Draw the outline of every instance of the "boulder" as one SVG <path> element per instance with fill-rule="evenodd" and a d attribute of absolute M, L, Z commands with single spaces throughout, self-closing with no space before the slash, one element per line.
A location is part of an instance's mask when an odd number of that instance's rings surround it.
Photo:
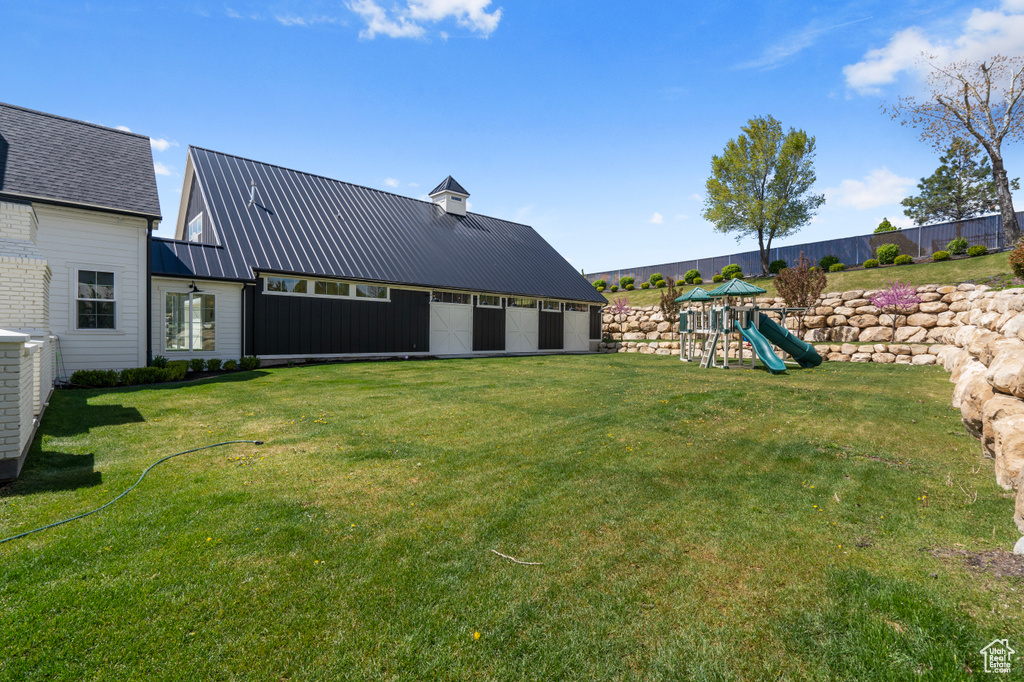
<path fill-rule="evenodd" d="M 937 360 L 935 355 L 930 354 L 912 355 L 912 365 L 932 365 L 936 364 Z"/>
<path fill-rule="evenodd" d="M 949 332 L 950 328 L 946 327 L 935 327 L 928 330 L 926 337 L 925 342 L 930 343 L 949 343 Z"/>
<path fill-rule="evenodd" d="M 943 295 L 951 294 L 957 291 L 956 287 L 947 285 L 948 286 L 942 286 L 937 288 L 936 292 Z"/>
<path fill-rule="evenodd" d="M 910 348 L 911 355 L 915 356 L 932 353 L 930 347 L 922 344 L 914 344 Z"/>
<path fill-rule="evenodd" d="M 861 298 L 864 293 L 864 290 L 850 290 L 842 293 L 839 297 L 844 301 L 849 301 Z"/>
<path fill-rule="evenodd" d="M 923 293 L 919 291 L 919 297 L 922 302 L 932 302 L 941 300 L 942 296 L 941 294 L 934 292 L 923 292 Z"/>
<path fill-rule="evenodd" d="M 879 323 L 879 318 L 874 315 L 855 315 L 848 318 L 847 325 L 863 329 L 865 328 L 877 326 Z"/>
<path fill-rule="evenodd" d="M 857 362 L 866 363 L 871 362 L 872 354 L 870 353 L 856 353 L 851 356 L 851 362 Z"/>
<path fill-rule="evenodd" d="M 985 403 L 992 399 L 994 395 L 992 388 L 982 373 L 970 375 L 966 382 L 962 395 L 960 406 L 962 421 L 969 432 L 976 438 L 982 438 L 983 432 L 983 411 Z M 963 374 L 960 380 L 963 381 Z"/>
<path fill-rule="evenodd" d="M 1019 482 L 1016 495 L 1014 515 L 1014 521 L 1020 532 L 1024 535 L 1024 483 Z M 1015 554 L 1024 554 L 1024 536 L 1015 544 L 1014 551 Z"/>
<path fill-rule="evenodd" d="M 844 342 L 858 341 L 860 332 L 858 328 L 849 326 L 837 326 L 830 331 L 831 341 Z"/>
<path fill-rule="evenodd" d="M 971 309 L 971 302 L 967 300 L 960 300 L 953 302 L 949 303 L 948 310 L 954 312 L 960 312 L 967 311 Z"/>
<path fill-rule="evenodd" d="M 1014 395 L 1014 388 L 1018 386 L 1024 376 L 1024 349 L 1007 349 L 995 355 L 989 365 L 986 374 L 986 378 L 992 386 L 995 391 L 1005 394 Z"/>
<path fill-rule="evenodd" d="M 813 309 L 814 314 L 818 316 L 824 316 L 826 317 L 834 313 L 834 308 L 831 306 L 820 306 Z"/>
<path fill-rule="evenodd" d="M 996 461 L 994 466 L 997 483 L 1005 489 L 1013 489 L 1024 467 L 1024 401 L 1009 396 L 997 395 L 984 403 L 982 418 L 983 423 L 982 436 L 983 453 Z"/>
<path fill-rule="evenodd" d="M 822 328 L 812 329 L 807 331 L 804 336 L 804 341 L 811 343 L 821 343 L 829 340 L 829 330 Z"/>
<path fill-rule="evenodd" d="M 849 317 L 857 314 L 856 309 L 843 305 L 834 307 L 834 314 Z"/>
<path fill-rule="evenodd" d="M 978 329 L 971 337 L 965 346 L 970 354 L 979 358 L 986 366 L 991 359 L 991 350 L 988 345 L 1002 337 L 994 332 L 987 330 Z"/>
<path fill-rule="evenodd" d="M 865 305 L 856 308 L 857 314 L 861 314 L 880 315 L 881 313 L 880 309 L 875 306 L 871 305 Z"/>
<path fill-rule="evenodd" d="M 889 314 L 883 314 L 878 317 L 880 326 L 893 327 L 893 316 Z M 902 314 L 896 315 L 896 327 L 907 326 L 907 316 Z"/>
<path fill-rule="evenodd" d="M 956 313 L 949 311 L 943 313 L 939 313 L 936 317 L 936 325 L 940 327 L 946 327 L 953 326 L 956 315 Z"/>
<path fill-rule="evenodd" d="M 896 355 L 912 355 L 911 347 L 907 345 L 901 344 L 890 344 L 886 350 Z"/>
<path fill-rule="evenodd" d="M 854 308 L 859 308 L 870 305 L 871 303 L 868 299 L 864 298 L 851 299 L 853 300 L 846 301 L 846 306 Z"/>
<path fill-rule="evenodd" d="M 646 338 L 649 340 L 656 340 L 660 338 L 660 333 L 656 331 L 651 331 L 646 334 Z"/>
<path fill-rule="evenodd" d="M 851 359 L 851 355 L 839 353 L 829 353 L 827 357 L 827 361 L 840 362 L 849 362 Z"/>
<path fill-rule="evenodd" d="M 824 327 L 826 324 L 826 316 L 817 315 L 804 316 L 803 322 L 806 329 L 814 329 Z"/>
<path fill-rule="evenodd" d="M 880 352 L 876 352 L 871 355 L 872 362 L 877 363 L 891 364 L 895 362 L 897 358 L 897 356 L 891 353 Z"/>
<path fill-rule="evenodd" d="M 656 354 L 661 355 L 671 355 L 673 354 L 671 349 L 667 348 L 660 348 L 656 350 Z"/>
<path fill-rule="evenodd" d="M 987 369 L 982 363 L 972 356 L 968 356 L 967 360 L 961 363 L 955 368 L 951 379 L 955 384 L 952 394 L 951 404 L 954 409 L 960 409 L 970 385 L 976 379 L 980 377 L 984 381 L 984 375 Z M 987 386 L 987 380 L 985 382 Z"/>
<path fill-rule="evenodd" d="M 1005 337 L 1024 339 L 1024 313 L 1018 313 L 1012 317 L 1001 326 L 999 330 Z"/>
<path fill-rule="evenodd" d="M 971 357 L 965 350 L 952 346 L 946 346 L 941 352 L 939 356 L 945 370 L 951 372 L 960 363 Z"/>
<path fill-rule="evenodd" d="M 847 343 L 841 345 L 839 352 L 846 355 L 852 355 L 860 351 L 860 347 L 853 344 Z"/>
<path fill-rule="evenodd" d="M 640 332 L 632 331 L 627 333 L 623 334 L 623 339 L 632 341 L 646 339 L 646 334 Z"/>
<path fill-rule="evenodd" d="M 831 327 L 846 326 L 848 318 L 843 315 L 829 315 L 826 319 L 826 325 Z M 820 311 L 823 308 L 819 308 Z"/>
<path fill-rule="evenodd" d="M 995 312 L 986 312 L 974 319 L 970 319 L 970 322 L 975 325 L 989 330 L 994 331 L 999 328 L 997 324 L 1002 314 Z"/>
<path fill-rule="evenodd" d="M 663 333 L 671 330 L 672 324 L 666 321 L 662 321 L 662 322 L 657 323 L 656 331 Z"/>
<path fill-rule="evenodd" d="M 872 327 L 861 330 L 858 339 L 861 342 L 867 342 L 872 343 L 882 341 L 887 342 L 892 340 L 892 329 L 889 327 Z"/>
<path fill-rule="evenodd" d="M 915 326 L 929 328 L 936 326 L 938 323 L 938 315 L 929 313 L 917 313 L 910 315 L 907 319 L 908 326 Z"/>
<path fill-rule="evenodd" d="M 895 358 L 895 364 L 912 364 L 912 356 L 908 355 L 896 355 Z"/>
<path fill-rule="evenodd" d="M 958 291 L 963 292 L 967 292 L 976 290 L 976 285 L 969 283 L 962 283 L 956 286 Z"/>
<path fill-rule="evenodd" d="M 902 327 L 896 329 L 895 341 L 899 343 L 918 343 L 926 340 L 927 330 L 922 327 L 910 326 Z"/>
<path fill-rule="evenodd" d="M 646 332 L 657 331 L 657 324 L 653 322 L 649 321 L 644 322 L 640 323 L 639 328 L 641 331 Z"/>

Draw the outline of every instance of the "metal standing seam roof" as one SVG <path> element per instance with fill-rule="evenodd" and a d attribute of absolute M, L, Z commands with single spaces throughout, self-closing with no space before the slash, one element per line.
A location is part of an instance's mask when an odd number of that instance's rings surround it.
<path fill-rule="evenodd" d="M 732 279 L 709 292 L 710 297 L 739 296 L 749 296 L 767 293 L 766 290 L 757 286 L 745 282 L 741 279 Z"/>
<path fill-rule="evenodd" d="M 150 139 L 146 136 L 6 104 L 0 102 L 0 194 L 32 200 L 58 202 L 160 219 L 160 211 Z"/>
<path fill-rule="evenodd" d="M 607 303 L 584 277 L 529 226 L 471 213 L 461 216 L 449 214 L 431 203 L 192 146 L 189 152 L 210 223 L 217 231 L 222 247 L 153 239 L 152 274 L 252 280 L 258 272 L 291 273 L 429 287 Z M 249 206 L 249 182 L 256 183 L 255 201 Z"/>
<path fill-rule="evenodd" d="M 446 179 L 439 184 L 435 189 L 430 192 L 428 196 L 432 196 L 441 192 L 447 191 L 462 194 L 468 197 L 470 195 L 450 174 Z"/>
<path fill-rule="evenodd" d="M 673 300 L 676 302 L 701 301 L 707 301 L 712 300 L 711 295 L 704 289 L 700 287 L 694 287 L 694 288 Z"/>

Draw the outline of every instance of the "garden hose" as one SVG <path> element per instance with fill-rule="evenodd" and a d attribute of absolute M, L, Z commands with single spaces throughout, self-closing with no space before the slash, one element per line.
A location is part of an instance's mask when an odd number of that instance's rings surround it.
<path fill-rule="evenodd" d="M 68 518 L 6 538 L 0 539 L 1 544 L 80 519 L 96 513 L 110 506 L 122 498 L 139 485 L 149 472 L 158 465 L 172 458 L 199 451 L 233 444 L 246 443 L 258 445 L 262 445 L 264 441 L 254 440 L 233 440 L 190 449 L 169 455 L 158 460 L 146 468 L 135 483 L 116 497 L 99 507 L 72 517 Z"/>

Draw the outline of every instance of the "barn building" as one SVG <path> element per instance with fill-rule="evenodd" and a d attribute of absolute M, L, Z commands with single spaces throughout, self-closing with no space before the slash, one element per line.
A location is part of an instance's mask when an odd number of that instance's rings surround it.
<path fill-rule="evenodd" d="M 467 356 L 471 355 L 592 352 L 600 340 L 602 296 L 531 227 L 467 211 L 468 192 L 450 175 L 430 193 L 428 202 L 196 147 L 189 147 L 175 239 L 151 239 L 152 354 L 173 358 L 233 358 L 254 354 L 267 361 L 394 356 Z"/>

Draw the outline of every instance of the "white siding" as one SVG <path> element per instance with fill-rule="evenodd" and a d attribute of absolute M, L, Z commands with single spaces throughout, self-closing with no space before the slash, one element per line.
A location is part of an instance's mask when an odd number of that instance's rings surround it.
<path fill-rule="evenodd" d="M 240 358 L 242 353 L 242 287 L 240 283 L 196 281 L 196 285 L 201 293 L 215 295 L 215 350 L 194 352 L 165 350 L 165 296 L 167 292 L 188 293 L 191 280 L 154 277 L 152 281 L 152 303 L 153 315 L 152 322 L 153 356 L 160 355 L 172 360 L 199 357 L 207 359 L 216 358 L 224 360 Z"/>
<path fill-rule="evenodd" d="M 48 262 L 52 274 L 49 288 L 50 304 L 50 328 L 59 338 L 63 369 L 70 373 L 78 369 L 116 369 L 146 365 L 145 316 L 147 221 L 141 218 L 124 217 L 93 211 L 37 205 L 35 209 L 38 221 L 37 246 Z M 117 294 L 116 330 L 75 330 L 75 268 L 114 271 Z"/>

